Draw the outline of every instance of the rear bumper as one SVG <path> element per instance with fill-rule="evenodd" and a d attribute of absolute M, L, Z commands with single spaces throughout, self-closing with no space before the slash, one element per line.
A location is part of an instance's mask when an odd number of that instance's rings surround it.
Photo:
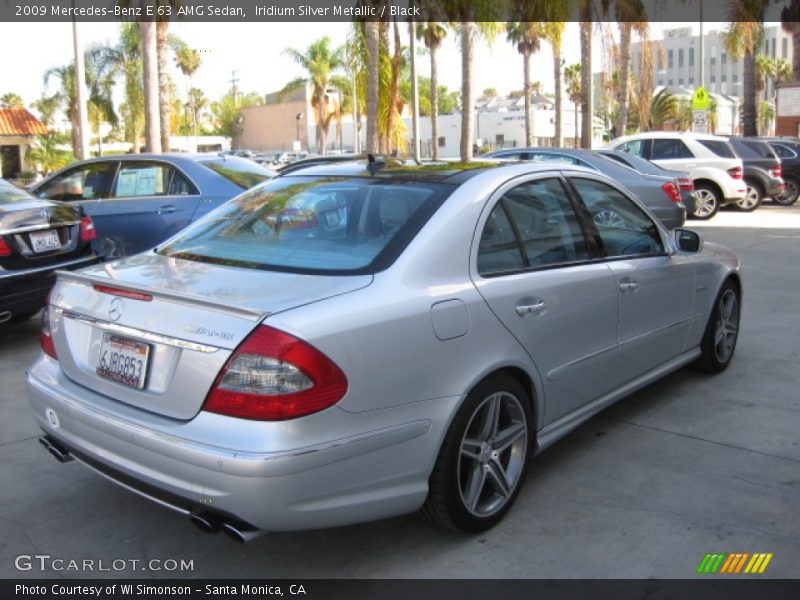
<path fill-rule="evenodd" d="M 355 415 L 335 408 L 289 422 L 255 422 L 202 412 L 190 421 L 174 421 L 104 398 L 68 380 L 54 360 L 42 355 L 28 372 L 29 398 L 36 420 L 46 434 L 67 448 L 85 463 L 124 486 L 181 511 L 213 511 L 265 530 L 286 531 L 350 524 L 412 512 L 422 505 L 427 493 L 427 482 L 451 413 L 460 402 L 460 397 L 418 402 L 395 409 Z"/>

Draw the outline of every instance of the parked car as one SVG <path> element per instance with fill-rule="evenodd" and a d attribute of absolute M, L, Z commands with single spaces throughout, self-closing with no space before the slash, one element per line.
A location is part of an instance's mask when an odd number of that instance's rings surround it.
<path fill-rule="evenodd" d="M 622 185 L 635 194 L 662 222 L 669 229 L 680 227 L 684 224 L 688 210 L 682 201 L 680 185 L 675 177 L 665 175 L 645 175 L 630 167 L 614 162 L 594 151 L 589 150 L 550 148 L 515 148 L 494 151 L 484 154 L 482 158 L 530 160 L 536 162 L 552 162 L 584 166 L 608 176 Z M 596 218 L 602 218 L 605 213 L 601 213 Z"/>
<path fill-rule="evenodd" d="M 56 200 L 79 205 L 94 221 L 103 252 L 107 257 L 118 257 L 137 253 L 154 247 L 193 221 L 246 189 L 272 177 L 276 174 L 247 159 L 221 154 L 190 155 L 182 154 L 143 154 L 111 156 L 91 159 L 72 164 L 31 187 L 30 191 L 39 198 Z"/>
<path fill-rule="evenodd" d="M 797 200 L 800 193 L 800 139 L 796 138 L 757 138 L 768 142 L 778 155 L 781 161 L 782 177 L 784 181 L 784 189 L 782 193 L 772 198 L 774 202 L 786 206 L 794 204 Z"/>
<path fill-rule="evenodd" d="M 279 174 L 284 175 L 312 166 L 332 163 L 352 161 L 356 159 L 366 159 L 366 155 L 346 154 L 325 154 L 327 155 L 309 157 L 297 160 L 293 162 L 284 164 L 277 167 L 276 170 Z"/>
<path fill-rule="evenodd" d="M 665 176 L 674 178 L 677 182 L 681 192 L 681 200 L 686 207 L 687 215 L 693 214 L 696 202 L 694 184 L 691 178 L 686 172 L 678 171 L 671 171 L 659 166 L 654 163 L 639 156 L 622 151 L 600 149 L 595 151 L 604 157 L 622 164 L 631 168 L 644 175 Z"/>
<path fill-rule="evenodd" d="M 99 260 L 92 247 L 92 242 L 95 238 L 94 226 L 90 217 L 83 215 L 79 207 L 38 199 L 0 178 L 0 322 L 24 320 L 34 315 L 44 306 L 46 296 L 55 280 L 54 272 L 58 269 L 74 269 L 94 264 Z"/>
<path fill-rule="evenodd" d="M 743 163 L 743 178 L 746 185 L 746 196 L 735 204 L 737 208 L 744 211 L 752 211 L 759 207 L 765 198 L 771 198 L 781 195 L 784 190 L 781 162 L 775 150 L 767 143 L 758 139 L 731 136 L 728 139 Z"/>
<path fill-rule="evenodd" d="M 614 139 L 606 148 L 628 152 L 651 161 L 658 165 L 671 170 L 687 172 L 694 182 L 697 203 L 693 216 L 700 219 L 711 219 L 722 206 L 735 203 L 745 197 L 746 189 L 743 179 L 743 164 L 726 138 L 717 136 L 674 132 L 646 132 Z"/>
<path fill-rule="evenodd" d="M 47 450 L 61 461 L 77 458 L 126 487 L 179 510 L 205 531 L 223 531 L 244 542 L 267 530 L 292 530 L 344 525 L 417 511 L 442 526 L 469 532 L 485 530 L 503 518 L 520 490 L 531 457 L 613 402 L 691 362 L 714 374 L 730 366 L 737 338 L 742 285 L 736 254 L 683 228 L 670 232 L 624 187 L 597 172 L 568 164 L 500 163 L 473 168 L 361 161 L 311 167 L 255 187 L 188 227 L 156 251 L 59 276 L 43 326 L 42 353 L 28 371 L 30 402 Z M 597 224 L 600 211 L 617 213 L 616 225 Z"/>

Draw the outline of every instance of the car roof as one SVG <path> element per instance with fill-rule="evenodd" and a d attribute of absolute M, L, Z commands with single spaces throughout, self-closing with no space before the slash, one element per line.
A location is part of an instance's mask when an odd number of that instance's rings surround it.
<path fill-rule="evenodd" d="M 286 177 L 312 176 L 319 177 L 358 177 L 382 179 L 399 179 L 413 181 L 426 181 L 459 185 L 470 179 L 483 173 L 505 169 L 519 171 L 521 163 L 527 172 L 570 171 L 595 174 L 595 171 L 574 165 L 547 163 L 531 163 L 507 162 L 500 160 L 479 160 L 469 163 L 445 162 L 427 162 L 417 165 L 413 161 L 393 159 L 376 159 L 373 163 L 366 159 L 358 159 L 350 161 L 319 164 L 285 174 L 279 174 L 279 178 Z"/>
<path fill-rule="evenodd" d="M 727 141 L 727 137 L 709 134 L 702 134 L 689 132 L 669 131 L 653 131 L 617 137 L 609 143 L 614 143 L 644 139 L 666 139 L 678 137 L 681 138 L 699 140 L 708 140 Z"/>

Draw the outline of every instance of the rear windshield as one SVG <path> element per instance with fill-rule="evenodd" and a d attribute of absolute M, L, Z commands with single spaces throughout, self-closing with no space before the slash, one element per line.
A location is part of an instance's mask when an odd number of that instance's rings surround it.
<path fill-rule="evenodd" d="M 720 157 L 729 158 L 738 158 L 731 144 L 725 141 L 717 140 L 707 140 L 699 139 L 699 143 Z"/>
<path fill-rule="evenodd" d="M 450 185 L 358 178 L 345 179 L 296 176 L 277 178 L 235 198 L 190 226 L 159 250 L 162 255 L 247 268 L 307 273 L 333 274 L 338 273 L 356 274 L 377 272 L 389 266 L 453 189 Z"/>
<path fill-rule="evenodd" d="M 743 158 L 768 158 L 775 159 L 776 157 L 771 147 L 765 142 L 750 140 L 741 140 L 737 146 L 739 150 L 740 154 Z"/>
<path fill-rule="evenodd" d="M 275 173 L 250 160 L 231 157 L 209 160 L 199 161 L 201 165 L 211 170 L 224 177 L 242 189 L 248 189 L 262 182 L 275 176 Z"/>
<path fill-rule="evenodd" d="M 33 198 L 28 193 L 5 181 L 0 180 L 0 203 L 8 203 L 22 201 L 29 201 Z"/>
<path fill-rule="evenodd" d="M 786 146 L 781 144 L 773 143 L 771 145 L 775 151 L 776 151 L 780 158 L 793 158 L 797 156 L 797 155 L 793 150 Z"/>

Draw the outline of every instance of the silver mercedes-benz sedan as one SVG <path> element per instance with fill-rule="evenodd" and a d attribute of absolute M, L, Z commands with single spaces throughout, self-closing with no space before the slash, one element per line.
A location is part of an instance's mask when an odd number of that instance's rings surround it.
<path fill-rule="evenodd" d="M 42 354 L 28 372 L 31 406 L 44 435 L 40 441 L 60 461 L 75 458 L 123 486 L 186 514 L 204 531 L 224 531 L 243 542 L 267 530 L 295 530 L 349 524 L 417 511 L 442 526 L 473 533 L 495 525 L 513 505 L 532 457 L 609 404 L 692 362 L 712 374 L 729 366 L 737 340 L 742 290 L 737 256 L 683 228 L 668 233 L 638 201 L 603 175 L 578 167 L 549 164 L 410 165 L 372 159 L 312 167 L 278 177 L 235 198 L 150 252 L 58 276 L 43 323 Z"/>

